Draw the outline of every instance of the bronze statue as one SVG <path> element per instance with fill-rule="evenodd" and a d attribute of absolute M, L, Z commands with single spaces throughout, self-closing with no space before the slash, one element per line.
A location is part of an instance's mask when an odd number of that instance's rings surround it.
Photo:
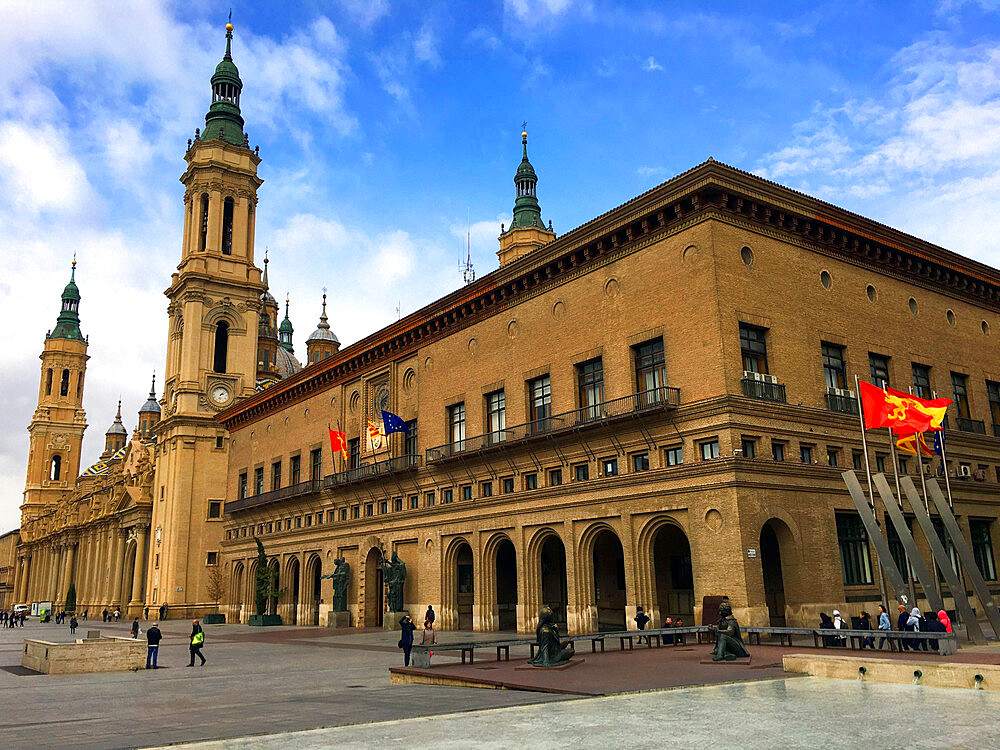
<path fill-rule="evenodd" d="M 535 657 L 528 662 L 533 665 L 540 667 L 555 667 L 566 663 L 576 654 L 572 642 L 560 642 L 558 629 L 554 621 L 554 615 L 550 606 L 544 605 L 539 612 L 539 621 L 536 630 L 536 636 L 537 652 Z"/>
<path fill-rule="evenodd" d="M 403 612 L 404 600 L 404 585 L 407 574 L 405 565 L 398 556 L 398 552 L 394 551 L 390 562 L 386 563 L 384 559 L 382 564 L 384 580 L 388 588 L 388 607 L 390 612 Z"/>
<path fill-rule="evenodd" d="M 333 596 L 332 599 L 332 612 L 347 612 L 348 590 L 350 583 L 350 575 L 351 569 L 349 564 L 344 557 L 339 557 L 334 559 L 335 569 L 333 573 L 321 576 L 321 578 L 328 578 L 332 579 Z"/>
<path fill-rule="evenodd" d="M 717 634 L 717 643 L 712 657 L 713 661 L 730 661 L 740 658 L 747 658 L 751 657 L 743 642 L 738 622 L 733 615 L 730 602 L 726 599 L 719 604 L 719 619 L 718 624 L 709 626 L 711 631 Z"/>

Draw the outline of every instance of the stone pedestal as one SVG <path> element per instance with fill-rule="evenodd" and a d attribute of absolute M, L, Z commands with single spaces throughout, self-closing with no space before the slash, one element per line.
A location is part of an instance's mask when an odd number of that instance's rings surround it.
<path fill-rule="evenodd" d="M 348 611 L 343 611 L 339 612 L 329 612 L 327 615 L 327 626 L 330 628 L 337 628 L 339 629 L 351 627 L 351 613 Z"/>
<path fill-rule="evenodd" d="M 384 614 L 383 621 L 383 630 L 389 631 L 396 630 L 400 630 L 399 620 L 404 616 L 408 616 L 411 614 L 406 610 L 402 610 L 397 612 L 389 612 Z"/>
<path fill-rule="evenodd" d="M 249 618 L 248 625 L 253 626 L 280 626 L 282 622 L 280 615 L 253 615 Z"/>
<path fill-rule="evenodd" d="M 411 651 L 411 655 L 410 666 L 417 668 L 430 668 L 430 654 L 433 647 L 414 645 Z"/>

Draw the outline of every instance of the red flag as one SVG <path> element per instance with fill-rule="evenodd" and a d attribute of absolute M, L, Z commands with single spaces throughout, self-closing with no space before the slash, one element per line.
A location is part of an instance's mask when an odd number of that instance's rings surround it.
<path fill-rule="evenodd" d="M 335 431 L 330 427 L 329 432 L 332 453 L 335 455 L 340 451 L 343 455 L 345 460 L 348 460 L 350 457 L 348 453 L 346 434 L 341 431 Z"/>
<path fill-rule="evenodd" d="M 913 455 L 918 455 L 918 450 L 920 455 L 933 458 L 935 454 L 931 447 L 927 444 L 922 433 L 899 436 L 897 440 L 897 447 L 903 452 Z"/>
<path fill-rule="evenodd" d="M 944 429 L 942 423 L 951 400 L 944 398 L 930 400 L 920 398 L 888 388 L 880 388 L 864 381 L 859 383 L 864 415 L 865 429 L 891 428 L 897 436 Z"/>

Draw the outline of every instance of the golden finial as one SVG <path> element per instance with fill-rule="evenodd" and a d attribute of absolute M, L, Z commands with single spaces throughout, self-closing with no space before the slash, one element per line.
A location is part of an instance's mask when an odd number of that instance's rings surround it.
<path fill-rule="evenodd" d="M 232 32 L 234 28 L 231 22 L 231 8 L 229 11 L 228 20 L 225 28 L 228 32 Z"/>

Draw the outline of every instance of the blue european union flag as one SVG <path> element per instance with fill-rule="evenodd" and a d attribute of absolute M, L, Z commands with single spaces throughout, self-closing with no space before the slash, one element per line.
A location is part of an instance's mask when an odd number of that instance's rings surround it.
<path fill-rule="evenodd" d="M 398 416 L 384 410 L 381 412 L 383 421 L 385 434 L 389 434 L 397 432 L 409 433 L 409 428 L 405 421 Z"/>
<path fill-rule="evenodd" d="M 944 444 L 945 439 L 944 435 L 944 431 L 933 431 L 933 447 L 934 453 L 940 456 L 943 456 Z"/>

